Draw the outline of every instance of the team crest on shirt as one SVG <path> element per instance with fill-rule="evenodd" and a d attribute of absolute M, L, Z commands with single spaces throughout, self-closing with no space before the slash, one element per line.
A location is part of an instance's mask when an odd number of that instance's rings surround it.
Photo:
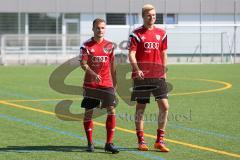
<path fill-rule="evenodd" d="M 108 47 L 104 47 L 103 50 L 105 54 L 109 54 L 110 53 L 112 49 Z"/>
<path fill-rule="evenodd" d="M 156 35 L 156 39 L 159 41 L 161 37 L 160 35 Z"/>

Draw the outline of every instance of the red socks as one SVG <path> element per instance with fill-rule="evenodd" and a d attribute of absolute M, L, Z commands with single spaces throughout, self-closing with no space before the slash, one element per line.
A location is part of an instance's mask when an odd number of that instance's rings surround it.
<path fill-rule="evenodd" d="M 144 131 L 142 130 L 136 130 L 137 137 L 138 139 L 138 143 L 144 143 Z"/>
<path fill-rule="evenodd" d="M 88 143 L 93 143 L 92 137 L 93 127 L 93 123 L 92 119 L 84 119 L 84 122 L 83 123 L 86 135 Z"/>
<path fill-rule="evenodd" d="M 157 129 L 157 136 L 156 143 L 163 143 L 163 139 L 165 132 L 163 129 Z"/>
<path fill-rule="evenodd" d="M 114 135 L 116 123 L 116 116 L 114 115 L 108 115 L 106 121 L 107 138 L 106 143 L 112 143 L 112 142 Z"/>
<path fill-rule="evenodd" d="M 116 123 L 116 116 L 114 115 L 108 115 L 106 120 L 106 124 L 107 138 L 106 143 L 112 143 L 112 142 L 114 135 Z M 86 134 L 86 135 L 88 142 L 89 143 L 93 143 L 92 135 L 93 129 L 93 123 L 92 119 L 84 119 L 84 122 L 83 123 Z"/>
<path fill-rule="evenodd" d="M 165 131 L 161 129 L 157 129 L 157 136 L 156 143 L 162 143 L 163 142 L 163 138 L 165 133 Z M 144 131 L 139 131 L 137 130 L 136 132 L 138 140 L 138 143 L 144 143 Z"/>

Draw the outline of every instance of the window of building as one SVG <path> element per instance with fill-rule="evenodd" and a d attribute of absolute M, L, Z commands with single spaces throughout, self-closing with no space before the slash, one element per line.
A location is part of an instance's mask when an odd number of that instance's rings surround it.
<path fill-rule="evenodd" d="M 177 18 L 176 14 L 167 14 L 166 19 L 165 23 L 166 21 L 166 24 L 177 24 Z"/>
<path fill-rule="evenodd" d="M 137 13 L 133 13 L 131 14 L 127 14 L 126 23 L 128 25 L 132 25 L 140 23 L 139 22 L 139 17 Z"/>
<path fill-rule="evenodd" d="M 18 23 L 18 13 L 0 13 L 0 34 L 15 34 L 19 32 Z"/>
<path fill-rule="evenodd" d="M 80 30 L 80 13 L 65 13 L 64 16 L 64 22 L 63 22 L 66 27 L 65 30 L 66 28 L 65 34 L 79 34 Z"/>
<path fill-rule="evenodd" d="M 20 15 L 18 15 L 18 19 L 20 23 L 18 24 L 20 25 L 19 28 L 19 33 L 24 34 L 25 34 L 25 30 L 26 18 L 26 13 L 20 13 Z"/>
<path fill-rule="evenodd" d="M 29 16 L 29 33 L 42 34 L 51 34 L 61 33 L 62 27 L 62 18 L 61 14 L 53 13 L 30 13 Z"/>
<path fill-rule="evenodd" d="M 80 13 L 65 13 L 64 18 L 69 19 L 80 19 Z"/>
<path fill-rule="evenodd" d="M 157 13 L 156 16 L 156 20 L 155 24 L 163 24 L 163 14 L 159 13 Z"/>
<path fill-rule="evenodd" d="M 106 16 L 106 23 L 109 25 L 126 25 L 126 14 L 122 13 L 107 13 Z"/>

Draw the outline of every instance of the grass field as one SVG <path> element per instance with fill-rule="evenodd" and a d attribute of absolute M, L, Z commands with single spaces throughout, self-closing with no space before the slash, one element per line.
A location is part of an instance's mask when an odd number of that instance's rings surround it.
<path fill-rule="evenodd" d="M 0 160 L 14 160 L 18 159 L 25 160 L 52 160 L 61 159 L 68 160 L 91 159 L 104 159 L 108 160 L 113 159 L 119 160 L 126 159 L 142 160 L 147 159 L 172 160 L 229 160 L 240 159 L 240 71 L 240 64 L 233 65 L 170 65 L 168 73 L 168 81 L 174 86 L 169 98 L 170 106 L 169 122 L 167 129 L 167 144 L 170 148 L 172 152 L 166 153 L 157 152 L 153 148 L 156 130 L 156 122 L 153 117 L 157 110 L 156 104 L 152 102 L 148 107 L 146 111 L 145 138 L 150 148 L 149 152 L 139 152 L 136 148 L 136 137 L 134 131 L 135 130 L 133 118 L 135 107 L 129 107 L 121 98 L 117 108 L 117 126 L 115 138 L 115 144 L 121 149 L 120 153 L 116 155 L 108 154 L 103 151 L 105 140 L 105 115 L 95 119 L 94 138 L 97 149 L 95 153 L 89 153 L 85 152 L 86 141 L 81 119 L 78 121 L 65 121 L 61 120 L 55 116 L 55 106 L 61 100 L 68 99 L 74 101 L 71 107 L 72 114 L 79 114 L 84 111 L 79 107 L 82 97 L 77 95 L 70 95 L 58 93 L 49 87 L 49 77 L 57 66 L 18 66 L 0 67 Z M 83 73 L 79 68 L 70 73 L 65 82 L 69 85 L 81 86 Z"/>

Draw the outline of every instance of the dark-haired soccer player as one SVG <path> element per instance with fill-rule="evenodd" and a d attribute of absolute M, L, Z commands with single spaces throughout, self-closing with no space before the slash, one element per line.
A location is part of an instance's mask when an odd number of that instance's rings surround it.
<path fill-rule="evenodd" d="M 159 110 L 158 123 L 157 138 L 153 147 L 163 152 L 168 152 L 169 150 L 164 143 L 164 137 L 167 120 L 168 110 L 169 108 L 167 92 L 167 85 L 165 81 L 166 75 L 165 70 L 167 63 L 167 35 L 165 30 L 156 27 L 154 24 L 156 20 L 156 12 L 154 6 L 148 4 L 143 6 L 142 11 L 142 15 L 144 24 L 140 27 L 136 29 L 130 34 L 129 39 L 129 59 L 131 63 L 132 67 L 133 89 L 131 100 L 133 101 L 137 101 L 135 117 L 136 132 L 138 139 L 138 149 L 142 151 L 147 151 L 148 147 L 144 140 L 144 125 L 143 116 L 146 106 L 146 104 L 150 102 L 150 95 L 153 94 L 157 102 Z"/>
<path fill-rule="evenodd" d="M 116 77 L 116 68 L 114 64 L 114 48 L 112 43 L 104 38 L 106 28 L 106 24 L 104 20 L 98 18 L 93 21 L 92 31 L 95 35 L 85 42 L 83 44 L 80 49 L 80 64 L 82 68 L 85 72 L 85 77 L 83 86 L 84 88 L 84 98 L 81 104 L 81 107 L 85 108 L 85 112 L 84 119 L 83 123 L 87 138 L 88 142 L 88 147 L 87 151 L 92 152 L 94 151 L 93 138 L 92 140 L 93 124 L 92 116 L 93 114 L 93 108 L 100 106 L 106 108 L 107 112 L 106 127 L 107 135 L 105 147 L 105 151 L 111 152 L 114 154 L 120 152 L 113 144 L 113 140 L 116 123 L 115 108 L 115 97 Z"/>

